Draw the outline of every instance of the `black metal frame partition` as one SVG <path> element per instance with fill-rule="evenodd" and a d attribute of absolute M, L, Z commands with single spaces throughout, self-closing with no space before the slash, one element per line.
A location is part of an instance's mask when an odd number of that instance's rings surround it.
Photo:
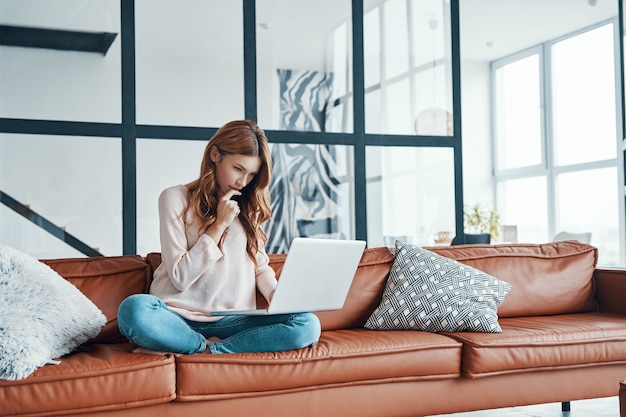
<path fill-rule="evenodd" d="M 453 137 L 371 134 L 365 132 L 365 111 L 363 25 L 363 0 L 352 0 L 353 72 L 353 133 L 303 132 L 266 130 L 271 143 L 288 143 L 346 145 L 352 146 L 354 151 L 355 232 L 358 239 L 367 240 L 366 146 L 446 147 L 454 151 L 455 226 L 457 231 L 463 231 L 463 195 L 461 121 L 459 13 L 459 0 L 451 0 L 452 93 L 453 105 Z M 136 121 L 135 74 L 135 0 L 120 0 L 121 26 L 121 124 L 0 118 L 0 133 L 106 137 L 121 139 L 122 183 L 123 254 L 135 254 L 137 249 L 137 205 L 136 140 L 140 138 L 163 139 L 206 140 L 214 134 L 217 128 L 138 125 Z M 253 120 L 257 118 L 256 44 L 256 0 L 242 0 L 243 13 L 244 89 L 244 117 Z M 46 230 L 89 256 L 99 256 L 97 252 L 84 249 L 83 243 L 73 241 L 71 235 L 60 233 L 62 229 L 48 222 L 36 213 L 30 212 L 27 218 Z M 16 212 L 20 213 L 20 207 L 12 207 Z M 12 206 L 20 204 L 12 200 Z"/>

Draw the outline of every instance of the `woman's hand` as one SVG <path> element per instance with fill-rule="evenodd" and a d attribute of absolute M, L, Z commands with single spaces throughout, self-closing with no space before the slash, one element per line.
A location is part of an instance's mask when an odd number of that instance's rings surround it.
<path fill-rule="evenodd" d="M 230 190 L 218 201 L 216 217 L 216 221 L 209 227 L 205 233 L 212 238 L 219 246 L 227 230 L 230 225 L 239 214 L 240 212 L 240 207 L 237 201 L 230 199 L 234 196 L 240 196 L 242 193 L 236 190 Z"/>
<path fill-rule="evenodd" d="M 216 217 L 216 223 L 223 224 L 227 228 L 240 213 L 240 207 L 237 201 L 231 199 L 234 196 L 239 196 L 243 193 L 235 190 L 231 190 L 225 194 L 218 202 Z"/>

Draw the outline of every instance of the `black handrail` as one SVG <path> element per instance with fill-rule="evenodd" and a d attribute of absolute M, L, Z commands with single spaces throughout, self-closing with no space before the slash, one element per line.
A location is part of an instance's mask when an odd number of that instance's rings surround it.
<path fill-rule="evenodd" d="M 67 232 L 62 228 L 56 225 L 47 219 L 2 191 L 0 191 L 0 203 L 6 206 L 46 231 L 82 253 L 90 257 L 94 257 L 103 256 L 103 254 L 83 242 L 71 234 Z"/>

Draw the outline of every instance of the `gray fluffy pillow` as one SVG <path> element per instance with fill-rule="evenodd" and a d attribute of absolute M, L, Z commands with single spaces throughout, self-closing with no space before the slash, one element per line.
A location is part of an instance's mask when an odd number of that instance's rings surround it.
<path fill-rule="evenodd" d="M 106 318 L 96 305 L 77 289 L 48 266 L 21 252 L 0 244 L 0 379 L 9 380 L 17 380 L 25 378 L 38 368 L 54 358 L 58 358 L 69 353 L 82 344 L 97 335 L 106 322 Z"/>
<path fill-rule="evenodd" d="M 381 302 L 365 324 L 366 328 L 381 330 L 418 330 L 434 332 L 447 332 L 466 331 L 500 333 L 502 331 L 498 321 L 497 309 L 511 289 L 510 284 L 469 266 L 439 255 L 420 247 L 396 241 L 396 255 Z"/>

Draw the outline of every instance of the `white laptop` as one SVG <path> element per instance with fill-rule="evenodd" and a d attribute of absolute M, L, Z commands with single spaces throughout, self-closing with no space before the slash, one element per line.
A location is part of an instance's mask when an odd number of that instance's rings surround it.
<path fill-rule="evenodd" d="M 297 237 L 292 241 L 271 302 L 267 309 L 247 310 L 235 310 L 213 311 L 212 316 L 241 315 L 262 315 L 337 310 L 342 309 L 365 247 L 365 241 L 359 240 L 349 240 L 306 238 Z"/>

